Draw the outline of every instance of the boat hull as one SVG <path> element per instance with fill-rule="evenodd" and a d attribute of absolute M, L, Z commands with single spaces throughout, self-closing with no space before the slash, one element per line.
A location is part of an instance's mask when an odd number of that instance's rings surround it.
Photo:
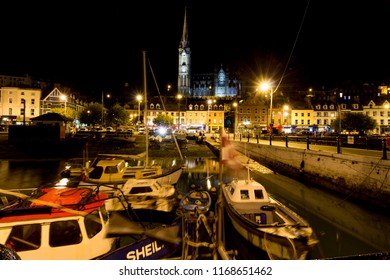
<path fill-rule="evenodd" d="M 262 250 L 267 253 L 270 259 L 285 259 L 283 260 L 292 259 L 306 259 L 307 254 L 312 246 L 308 246 L 306 240 L 293 240 L 282 237 L 259 230 L 251 225 L 243 219 L 236 213 L 230 207 L 226 207 L 226 211 L 230 219 L 232 224 L 235 229 L 240 235 L 254 246 Z"/>
<path fill-rule="evenodd" d="M 267 253 L 270 259 L 305 259 L 310 249 L 318 242 L 314 235 L 311 227 L 302 218 L 279 202 L 272 198 L 266 198 L 266 202 L 260 203 L 251 202 L 247 203 L 245 198 L 241 201 L 230 198 L 233 191 L 229 190 L 229 186 L 224 186 L 222 189 L 223 204 L 225 212 L 230 220 L 233 227 L 239 234 L 254 246 L 262 250 Z M 243 189 L 251 189 L 254 185 L 248 185 L 244 188 L 237 188 L 234 192 L 235 194 Z"/>
<path fill-rule="evenodd" d="M 177 253 L 181 248 L 181 242 L 175 243 L 164 242 L 151 237 L 145 237 L 135 241 L 128 245 L 121 246 L 107 254 L 98 258 L 102 260 L 157 260 L 166 259 L 171 257 Z M 178 221 L 171 225 L 178 233 L 177 237 L 181 240 L 181 227 L 182 229 L 181 221 Z M 129 243 L 126 240 L 125 243 Z"/>

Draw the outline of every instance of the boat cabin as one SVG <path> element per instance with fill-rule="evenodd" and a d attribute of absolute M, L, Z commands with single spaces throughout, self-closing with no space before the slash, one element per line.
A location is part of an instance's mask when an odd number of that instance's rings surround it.
<path fill-rule="evenodd" d="M 247 218 L 259 224 L 269 224 L 274 221 L 273 214 L 274 209 L 275 211 L 275 206 L 272 205 L 269 195 L 264 186 L 257 182 L 252 180 L 239 180 L 235 179 L 227 185 L 226 190 L 228 195 L 227 199 L 241 215 L 247 216 Z"/>
<path fill-rule="evenodd" d="M 96 183 L 109 183 L 113 182 L 124 181 L 124 177 L 126 170 L 127 165 L 125 161 L 121 159 L 111 158 L 113 159 L 106 159 L 98 161 L 95 166 L 92 167 L 82 174 L 82 181 L 88 181 Z"/>
<path fill-rule="evenodd" d="M 32 202 L 29 206 L 23 207 L 11 207 L 12 203 L 2 207 L 0 206 L 0 244 L 3 244 L 12 249 L 19 255 L 21 259 L 32 260 L 83 260 L 92 259 L 109 252 L 114 242 L 114 238 L 105 238 L 108 218 L 104 200 L 107 196 L 103 194 L 99 194 L 86 204 L 82 214 L 75 209 L 74 205 L 81 203 L 91 194 L 91 190 L 68 188 L 51 188 L 48 192 L 41 196 L 37 202 Z M 66 208 L 70 210 L 68 211 L 58 209 L 45 205 L 56 204 L 62 209 Z"/>
<path fill-rule="evenodd" d="M 256 202 L 257 203 L 269 203 L 270 201 L 268 194 L 264 187 L 264 186 L 253 181 L 247 180 L 243 181 L 235 179 L 229 184 L 228 183 L 228 188 L 230 195 L 231 200 L 244 203 Z"/>

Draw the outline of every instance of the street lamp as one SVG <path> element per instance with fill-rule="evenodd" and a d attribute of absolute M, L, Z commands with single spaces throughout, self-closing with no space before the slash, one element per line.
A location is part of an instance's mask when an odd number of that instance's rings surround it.
<path fill-rule="evenodd" d="M 102 128 L 104 125 L 104 94 L 102 90 Z M 107 94 L 106 97 L 109 98 L 110 98 L 110 94 Z"/>
<path fill-rule="evenodd" d="M 273 129 L 272 130 L 273 125 L 272 114 L 273 107 L 272 109 L 273 95 L 273 89 L 269 82 L 263 82 L 260 86 L 260 90 L 265 91 L 270 90 L 270 116 L 269 121 L 267 117 L 267 127 L 268 129 L 268 124 L 269 122 L 270 131 L 269 142 L 270 140 L 270 145 L 272 145 L 272 135 Z"/>
<path fill-rule="evenodd" d="M 237 127 L 238 123 L 237 124 L 238 120 L 238 104 L 239 103 L 235 102 L 233 103 L 233 107 L 235 107 L 235 112 L 234 127 L 234 136 L 237 132 L 238 126 Z"/>
<path fill-rule="evenodd" d="M 180 114 L 181 116 L 180 107 L 180 103 L 183 96 L 181 96 L 183 95 L 179 93 L 179 95 L 178 93 L 176 97 L 178 100 L 178 112 L 179 110 L 178 114 L 179 112 L 178 125 L 179 130 L 180 128 L 181 122 L 181 118 Z"/>
<path fill-rule="evenodd" d="M 140 122 L 140 104 L 142 100 L 142 95 L 138 94 L 136 97 L 136 98 L 138 102 L 138 119 L 137 124 L 141 123 Z"/>
<path fill-rule="evenodd" d="M 269 124 L 270 130 L 270 134 L 272 134 L 272 125 L 273 127 L 272 113 L 273 107 L 272 109 L 273 97 L 273 89 L 269 83 L 267 82 L 265 82 L 260 85 L 260 90 L 265 91 L 270 90 L 270 109 L 269 120 L 267 117 L 267 128 Z"/>
<path fill-rule="evenodd" d="M 60 96 L 61 100 L 65 101 L 64 102 L 64 113 L 66 117 L 67 105 L 67 97 L 64 95 L 62 95 Z"/>

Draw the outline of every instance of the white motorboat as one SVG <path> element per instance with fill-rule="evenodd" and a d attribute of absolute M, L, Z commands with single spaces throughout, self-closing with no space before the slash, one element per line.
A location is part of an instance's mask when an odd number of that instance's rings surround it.
<path fill-rule="evenodd" d="M 177 205 L 177 192 L 173 184 L 165 183 L 161 183 L 156 179 L 146 178 L 148 179 L 129 179 L 122 185 L 112 189 L 110 193 L 114 199 L 108 201 L 106 206 L 108 211 L 124 211 L 128 204 L 134 210 L 150 210 L 164 212 L 170 212 L 174 210 Z"/>
<path fill-rule="evenodd" d="M 251 179 L 235 179 L 230 182 L 222 185 L 222 196 L 224 208 L 234 227 L 240 235 L 255 246 L 267 252 L 270 259 L 305 259 L 307 254 L 312 247 L 316 245 L 318 241 L 315 237 L 313 230 L 308 223 L 296 213 L 281 203 L 270 196 L 263 185 Z"/>

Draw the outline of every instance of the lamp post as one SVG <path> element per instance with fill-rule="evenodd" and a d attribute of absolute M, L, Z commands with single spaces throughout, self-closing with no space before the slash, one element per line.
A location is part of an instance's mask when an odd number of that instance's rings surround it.
<path fill-rule="evenodd" d="M 102 90 L 102 128 L 104 125 L 104 94 Z M 110 94 L 107 94 L 106 97 L 109 98 L 110 98 Z"/>
<path fill-rule="evenodd" d="M 64 101 L 64 114 L 66 117 L 67 105 L 67 96 L 63 95 L 62 94 L 60 98 L 62 98 L 60 99 Z"/>
<path fill-rule="evenodd" d="M 270 130 L 270 146 L 272 143 L 272 129 L 273 125 L 272 114 L 273 107 L 272 109 L 273 97 L 273 89 L 269 82 L 265 82 L 260 85 L 260 89 L 263 91 L 267 91 L 269 88 L 270 92 L 270 109 L 269 120 L 267 117 L 267 129 L 269 124 Z"/>
<path fill-rule="evenodd" d="M 233 107 L 235 107 L 235 112 L 234 127 L 234 135 L 236 135 L 238 127 L 238 123 L 237 125 L 238 119 L 238 104 L 239 103 L 235 102 L 233 103 Z"/>
<path fill-rule="evenodd" d="M 176 98 L 178 99 L 178 115 L 179 113 L 178 122 L 178 127 L 180 130 L 181 122 L 181 118 L 180 114 L 181 116 L 180 103 L 183 96 L 181 95 L 183 94 L 178 93 L 180 94 L 177 94 Z"/>
<path fill-rule="evenodd" d="M 138 117 L 137 124 L 141 123 L 140 122 L 140 106 L 142 99 L 142 95 L 138 94 L 136 97 L 136 98 L 138 102 Z"/>

